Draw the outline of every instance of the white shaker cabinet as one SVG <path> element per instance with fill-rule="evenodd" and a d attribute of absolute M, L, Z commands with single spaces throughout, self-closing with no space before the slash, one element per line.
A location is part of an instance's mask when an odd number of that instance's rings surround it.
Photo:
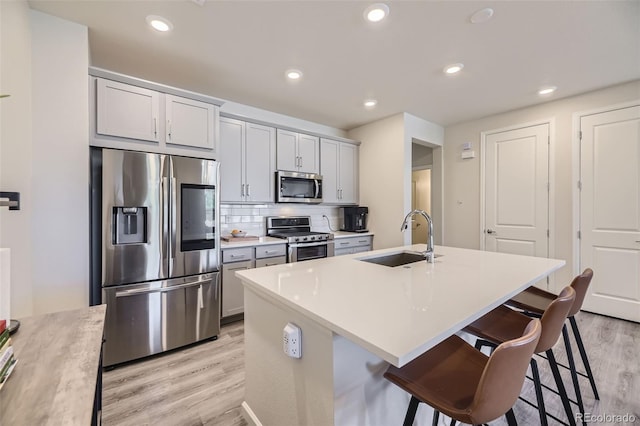
<path fill-rule="evenodd" d="M 319 173 L 319 138 L 314 136 L 278 129 L 277 134 L 277 169 L 291 171 L 309 173 Z"/>
<path fill-rule="evenodd" d="M 323 138 L 321 141 L 321 173 L 323 177 L 323 203 L 346 204 L 356 204 L 358 200 L 358 146 L 353 144 Z"/>
<path fill-rule="evenodd" d="M 215 106 L 204 102 L 167 94 L 165 98 L 166 123 L 165 127 L 166 143 L 170 144 L 209 149 L 214 149 L 214 128 Z"/>
<path fill-rule="evenodd" d="M 97 105 L 96 130 L 98 134 L 155 142 L 159 142 L 159 121 L 160 93 L 155 91 L 118 82 L 99 78 L 97 82 Z"/>
<path fill-rule="evenodd" d="M 334 255 L 337 256 L 352 254 L 369 251 L 373 250 L 373 235 L 368 235 L 364 236 L 335 238 L 335 250 Z"/>
<path fill-rule="evenodd" d="M 225 117 L 220 117 L 220 137 L 219 156 L 221 172 L 221 191 L 220 198 L 222 202 L 268 203 L 274 201 L 275 171 L 275 129 L 270 127 Z"/>

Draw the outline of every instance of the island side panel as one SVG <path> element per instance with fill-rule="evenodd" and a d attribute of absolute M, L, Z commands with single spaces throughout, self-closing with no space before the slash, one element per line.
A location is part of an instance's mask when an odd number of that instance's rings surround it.
<path fill-rule="evenodd" d="M 245 416 L 250 425 L 256 421 L 265 426 L 298 425 L 325 426 L 334 424 L 334 397 L 333 392 L 332 333 L 296 312 L 289 309 L 276 302 L 264 298 L 246 287 L 244 291 L 245 299 L 245 401 L 243 405 L 245 410 L 251 412 L 255 419 Z M 283 329 L 289 321 L 302 329 L 302 357 L 298 359 L 288 357 L 283 351 Z"/>
<path fill-rule="evenodd" d="M 399 425 L 403 422 L 410 399 L 410 395 L 382 377 L 390 363 L 358 345 L 339 335 L 334 335 L 333 358 L 334 362 L 335 426 L 361 425 L 366 426 L 389 425 Z M 414 422 L 414 426 L 422 426 L 431 425 L 433 409 L 425 404 L 420 404 Z"/>

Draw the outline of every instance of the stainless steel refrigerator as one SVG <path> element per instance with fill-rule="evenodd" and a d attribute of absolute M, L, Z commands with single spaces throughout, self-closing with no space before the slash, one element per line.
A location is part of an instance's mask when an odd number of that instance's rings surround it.
<path fill-rule="evenodd" d="M 216 161 L 159 154 L 99 148 L 91 148 L 91 283 L 90 304 L 107 303 L 104 352 L 104 365 L 108 366 L 155 354 L 216 336 L 219 332 L 220 301 L 219 165 Z"/>

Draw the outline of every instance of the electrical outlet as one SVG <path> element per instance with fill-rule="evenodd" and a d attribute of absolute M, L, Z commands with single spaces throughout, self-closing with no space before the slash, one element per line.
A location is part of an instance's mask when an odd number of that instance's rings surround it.
<path fill-rule="evenodd" d="M 283 349 L 284 353 L 290 357 L 295 358 L 301 358 L 301 329 L 293 323 L 288 323 L 283 330 Z"/>

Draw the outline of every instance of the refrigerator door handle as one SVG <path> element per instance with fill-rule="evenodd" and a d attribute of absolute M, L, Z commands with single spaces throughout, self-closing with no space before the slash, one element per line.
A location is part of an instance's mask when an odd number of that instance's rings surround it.
<path fill-rule="evenodd" d="M 176 179 L 174 173 L 173 166 L 171 169 L 171 196 L 172 202 L 171 202 L 170 225 L 170 236 L 169 259 L 169 273 L 171 277 L 174 273 L 174 262 L 176 254 L 176 249 L 177 243 L 176 239 L 177 235 L 177 205 L 178 201 L 177 194 Z"/>
<path fill-rule="evenodd" d="M 128 290 L 120 291 L 116 292 L 115 296 L 116 298 L 123 297 L 134 296 L 144 294 L 160 292 L 163 293 L 186 288 L 192 287 L 199 286 L 198 296 L 200 308 L 203 309 L 202 285 L 212 279 L 203 279 L 197 281 L 168 287 L 148 289 L 144 289 Z"/>
<path fill-rule="evenodd" d="M 167 242 L 169 238 L 169 213 L 167 203 L 168 198 L 169 200 L 169 186 L 167 177 L 162 177 L 161 204 L 160 212 L 161 212 L 162 236 L 163 247 L 168 247 Z M 164 248 L 162 251 L 162 262 L 163 278 L 169 278 L 169 258 L 170 256 Z"/>

